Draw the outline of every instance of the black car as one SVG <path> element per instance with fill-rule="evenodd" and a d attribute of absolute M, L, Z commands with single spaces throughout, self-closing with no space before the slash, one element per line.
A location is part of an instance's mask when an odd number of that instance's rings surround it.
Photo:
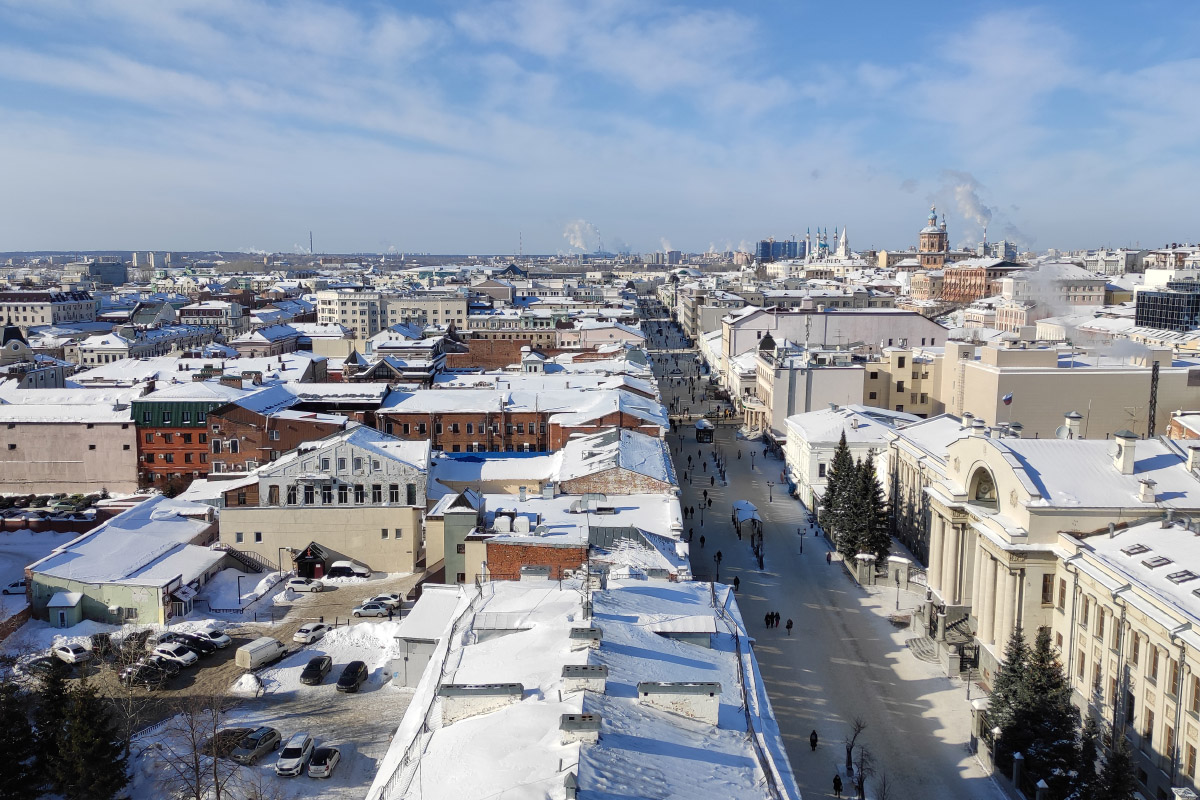
<path fill-rule="evenodd" d="M 164 671 L 169 678 L 180 673 L 181 667 L 179 663 L 157 654 L 152 653 L 145 658 L 143 662 Z"/>
<path fill-rule="evenodd" d="M 337 682 L 336 688 L 338 692 L 357 692 L 360 686 L 367 680 L 368 672 L 365 662 L 361 661 L 353 661 L 347 664 Z"/>
<path fill-rule="evenodd" d="M 110 634 L 106 633 L 96 633 L 91 636 L 91 650 L 96 657 L 102 658 L 107 657 L 113 654 L 115 650 Z"/>
<path fill-rule="evenodd" d="M 121 642 L 121 649 L 124 656 L 128 656 L 145 652 L 147 648 L 146 647 L 151 631 L 147 630 L 137 630 L 131 632 L 124 637 Z"/>
<path fill-rule="evenodd" d="M 300 682 L 305 685 L 320 685 L 332 669 L 332 658 L 327 655 L 313 658 L 307 663 L 300 676 Z"/>
<path fill-rule="evenodd" d="M 119 675 L 120 681 L 127 686 L 141 686 L 147 689 L 159 688 L 168 680 L 169 676 L 165 670 L 155 665 L 147 663 L 139 663 L 123 669 Z"/>
<path fill-rule="evenodd" d="M 216 644 L 210 640 L 187 633 L 167 632 L 158 637 L 158 644 L 174 643 L 182 645 L 200 656 L 212 654 L 218 649 Z"/>

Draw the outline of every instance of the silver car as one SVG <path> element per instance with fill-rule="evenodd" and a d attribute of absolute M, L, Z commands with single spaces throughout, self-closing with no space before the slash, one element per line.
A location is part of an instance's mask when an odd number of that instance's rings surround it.
<path fill-rule="evenodd" d="M 253 764 L 266 754 L 279 748 L 281 741 L 281 736 L 278 730 L 268 726 L 264 726 L 256 729 L 244 737 L 232 751 L 230 755 L 231 759 L 240 764 L 249 765 Z"/>

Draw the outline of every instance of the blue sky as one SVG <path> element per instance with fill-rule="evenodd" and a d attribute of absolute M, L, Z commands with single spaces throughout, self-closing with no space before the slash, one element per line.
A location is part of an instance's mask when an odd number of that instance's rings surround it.
<path fill-rule="evenodd" d="M 0 0 L 0 250 L 61 249 L 295 250 L 313 229 L 318 252 L 513 252 L 568 252 L 576 244 L 634 249 L 732 250 L 768 236 L 802 235 L 808 226 L 848 226 L 853 247 L 908 247 L 933 201 L 947 213 L 953 244 L 1007 236 L 1033 248 L 1148 245 L 1198 239 L 1194 194 L 1200 183 L 1200 5 L 1172 2 L 1045 4 L 852 2 L 657 3 L 652 0 L 528 0 L 466 3 L 274 2 L 252 0 Z"/>

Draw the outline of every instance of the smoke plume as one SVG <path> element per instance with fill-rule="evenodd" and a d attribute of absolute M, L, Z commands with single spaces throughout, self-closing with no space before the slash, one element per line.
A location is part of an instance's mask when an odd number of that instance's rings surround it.
<path fill-rule="evenodd" d="M 664 237 L 660 237 L 660 242 L 663 252 L 668 252 L 673 249 L 669 240 Z"/>
<path fill-rule="evenodd" d="M 591 223 L 582 219 L 578 219 L 568 222 L 562 234 L 572 248 L 586 252 L 590 252 L 598 248 L 600 239 L 598 229 Z"/>

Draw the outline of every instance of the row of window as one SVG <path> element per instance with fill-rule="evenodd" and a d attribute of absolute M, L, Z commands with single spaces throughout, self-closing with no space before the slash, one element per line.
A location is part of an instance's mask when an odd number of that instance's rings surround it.
<path fill-rule="evenodd" d="M 384 485 L 380 484 L 341 484 L 335 485 L 327 483 L 318 487 L 311 484 L 287 486 L 285 490 L 285 505 L 314 505 L 318 504 L 327 506 L 332 505 L 366 504 L 381 505 L 384 501 Z M 412 506 L 417 504 L 417 484 L 407 482 L 404 486 L 404 504 Z M 401 504 L 400 484 L 391 484 L 386 487 L 388 503 Z M 268 488 L 267 505 L 280 506 L 280 486 L 271 484 Z M 247 498 L 244 492 L 238 492 L 236 499 L 237 505 L 245 505 Z"/>
<path fill-rule="evenodd" d="M 154 444 L 157 435 L 161 438 L 163 444 L 174 444 L 176 434 L 171 432 L 158 434 L 151 432 L 144 433 L 144 442 L 147 444 Z M 179 433 L 181 443 L 185 444 L 189 444 L 193 443 L 193 433 Z M 198 433 L 198 443 L 203 444 L 208 443 L 207 434 Z M 218 449 L 213 452 L 220 452 Z"/>
<path fill-rule="evenodd" d="M 492 434 L 499 435 L 500 431 L 500 423 L 493 423 L 489 426 L 484 421 L 477 424 L 468 422 L 465 426 L 465 433 L 469 435 L 488 432 L 489 427 Z M 505 423 L 505 435 L 526 435 L 526 423 Z M 393 423 L 389 421 L 384 426 L 385 433 L 393 434 L 396 426 L 398 424 L 402 435 L 407 435 L 411 433 L 412 427 L 410 423 Z M 434 423 L 434 429 L 435 435 L 442 435 L 446 427 L 452 435 L 460 433 L 460 423 L 454 422 L 445 426 L 441 423 Z M 546 423 L 537 423 L 529 422 L 528 427 L 528 434 L 533 436 L 535 433 L 546 434 Z M 424 436 L 427 432 L 426 422 L 415 423 L 416 434 Z"/>
<path fill-rule="evenodd" d="M 155 453 L 151 452 L 143 455 L 142 459 L 145 463 L 150 464 L 156 463 L 156 461 L 169 464 L 175 463 L 175 453 L 170 452 L 162 453 Z M 208 453 L 198 453 L 198 459 L 194 460 L 195 454 L 186 451 L 183 455 L 183 463 L 188 464 L 197 463 L 208 464 Z M 127 445 L 124 449 L 128 449 Z"/>
<path fill-rule="evenodd" d="M 163 411 L 160 413 L 159 424 L 164 425 L 174 425 L 175 412 L 171 411 Z M 191 411 L 180 411 L 180 424 L 191 424 L 193 421 L 193 415 Z M 142 423 L 146 425 L 154 424 L 152 411 L 143 411 L 142 418 Z M 195 417 L 195 422 L 201 424 L 205 423 L 207 417 L 206 412 L 196 412 Z"/>

